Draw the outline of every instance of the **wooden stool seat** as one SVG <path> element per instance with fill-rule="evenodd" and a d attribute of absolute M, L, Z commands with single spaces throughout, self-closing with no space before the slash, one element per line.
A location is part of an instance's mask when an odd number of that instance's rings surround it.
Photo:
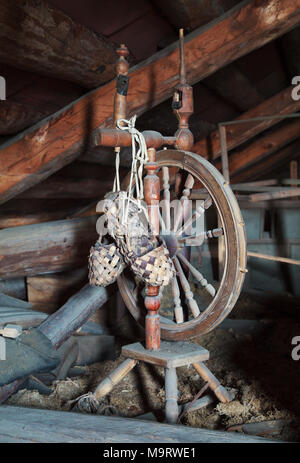
<path fill-rule="evenodd" d="M 202 347 L 188 342 L 183 342 L 161 341 L 160 348 L 157 350 L 148 350 L 140 343 L 135 343 L 122 347 L 122 353 L 125 357 L 132 358 L 167 368 L 175 367 L 175 368 L 191 364 L 202 361 L 205 361 L 209 359 L 209 351 Z"/>

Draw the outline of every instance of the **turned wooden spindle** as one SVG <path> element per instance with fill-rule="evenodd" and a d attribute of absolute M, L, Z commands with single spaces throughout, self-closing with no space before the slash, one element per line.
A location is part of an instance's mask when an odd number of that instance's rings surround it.
<path fill-rule="evenodd" d="M 213 297 L 215 296 L 216 292 L 215 288 L 210 284 L 208 282 L 202 274 L 186 259 L 184 255 L 180 254 L 177 254 L 178 257 L 182 262 L 190 271 L 194 277 L 209 294 Z"/>
<path fill-rule="evenodd" d="M 201 216 L 205 211 L 207 209 L 212 205 L 212 200 L 210 196 L 196 208 L 194 212 L 187 220 L 179 230 L 177 230 L 176 235 L 182 235 L 185 231 L 190 230 L 190 228 L 193 222 L 197 219 L 201 217 Z"/>
<path fill-rule="evenodd" d="M 174 302 L 174 309 L 175 319 L 177 323 L 183 323 L 184 319 L 183 310 L 181 303 L 180 294 L 180 289 L 178 283 L 176 275 L 172 280 L 172 294 Z"/>
<path fill-rule="evenodd" d="M 129 65 L 126 58 L 130 54 L 125 44 L 121 44 L 117 50 L 117 54 L 119 55 L 116 65 L 117 80 L 116 87 L 116 91 L 114 99 L 114 122 L 115 126 L 119 119 L 126 119 L 126 98 L 128 89 L 129 81 L 128 73 Z"/>
<path fill-rule="evenodd" d="M 149 220 L 151 226 L 154 233 L 157 235 L 159 234 L 159 211 L 160 189 L 160 181 L 156 173 L 158 166 L 156 159 L 156 150 L 153 148 L 148 148 L 148 161 L 145 167 L 147 171 L 147 175 L 144 179 L 144 191 L 145 201 L 147 205 Z M 145 306 L 147 310 L 147 314 L 145 323 L 146 337 L 146 348 L 150 350 L 158 350 L 160 346 L 160 320 L 158 312 L 160 305 L 160 295 L 159 286 L 155 286 L 147 285 L 146 289 Z"/>
<path fill-rule="evenodd" d="M 222 236 L 224 235 L 224 231 L 222 227 L 218 227 L 220 228 L 217 228 L 201 232 L 199 234 L 193 235 L 185 236 L 179 239 L 178 240 L 179 243 L 185 243 L 186 245 L 193 246 L 191 245 L 197 246 L 201 246 L 205 240 Z"/>
<path fill-rule="evenodd" d="M 227 403 L 231 401 L 232 399 L 231 395 L 224 386 L 222 386 L 218 380 L 213 374 L 203 363 L 204 362 L 200 362 L 196 363 L 193 363 L 193 366 L 204 381 L 208 383 L 210 388 L 215 394 L 222 403 Z"/>
<path fill-rule="evenodd" d="M 200 315 L 200 311 L 197 303 L 193 296 L 193 291 L 192 293 L 191 288 L 183 270 L 177 257 L 175 256 L 173 259 L 174 264 L 181 283 L 181 285 L 184 291 L 186 299 L 192 313 L 195 318 L 199 316 Z"/>
<path fill-rule="evenodd" d="M 166 422 L 172 424 L 176 424 L 178 419 L 179 411 L 178 402 L 178 396 L 177 377 L 176 368 L 172 367 L 165 368 L 165 388 L 166 404 L 165 408 Z"/>
<path fill-rule="evenodd" d="M 188 122 L 189 118 L 193 112 L 193 87 L 187 84 L 185 63 L 184 50 L 184 41 L 183 28 L 179 30 L 180 45 L 179 52 L 180 50 L 180 83 L 175 88 L 172 106 L 175 114 L 178 119 L 178 129 L 175 134 L 177 138 L 175 145 L 176 148 L 182 150 L 190 150 L 194 143 L 194 138 L 192 132 L 190 131 Z"/>
<path fill-rule="evenodd" d="M 190 211 L 191 211 L 191 205 L 189 201 L 191 194 L 191 189 L 193 188 L 194 184 L 194 177 L 190 174 L 189 173 L 185 182 L 184 189 L 181 196 L 180 201 L 174 222 L 174 232 L 176 232 L 178 228 L 185 220 L 188 216 Z M 185 230 L 186 233 L 189 230 Z"/>
<path fill-rule="evenodd" d="M 116 385 L 134 368 L 138 361 L 134 359 L 127 359 L 123 362 L 114 370 L 103 380 L 101 382 L 97 387 L 94 393 L 97 400 L 101 399 L 105 396 L 110 392 L 111 392 L 115 385 Z"/>
<path fill-rule="evenodd" d="M 165 222 L 165 227 L 167 231 L 170 231 L 171 227 L 170 206 L 170 189 L 169 178 L 170 180 L 169 173 L 169 168 L 167 167 L 163 167 L 162 170 L 163 185 L 164 193 L 164 216 L 163 218 Z"/>

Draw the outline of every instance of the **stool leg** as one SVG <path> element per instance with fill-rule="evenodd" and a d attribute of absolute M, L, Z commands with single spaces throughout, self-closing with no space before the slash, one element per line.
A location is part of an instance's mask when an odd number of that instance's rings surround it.
<path fill-rule="evenodd" d="M 138 361 L 134 359 L 127 359 L 123 362 L 98 385 L 94 393 L 94 395 L 98 400 L 108 394 L 113 388 L 117 384 L 134 368 Z"/>
<path fill-rule="evenodd" d="M 179 413 L 179 409 L 177 401 L 178 400 L 177 377 L 176 368 L 165 368 L 165 391 L 166 401 L 165 412 L 166 422 L 173 424 L 177 423 Z"/>
<path fill-rule="evenodd" d="M 222 386 L 218 380 L 208 368 L 201 362 L 197 363 L 192 364 L 196 370 L 202 378 L 204 381 L 208 382 L 209 386 L 221 402 L 225 403 L 229 402 L 233 399 L 232 398 L 229 393 L 224 386 Z"/>

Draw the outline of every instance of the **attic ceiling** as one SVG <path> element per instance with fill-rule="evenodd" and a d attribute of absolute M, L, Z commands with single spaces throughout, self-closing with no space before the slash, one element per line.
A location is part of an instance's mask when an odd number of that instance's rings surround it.
<path fill-rule="evenodd" d="M 43 44 L 43 51 L 36 60 L 27 58 L 36 45 L 28 39 L 28 43 L 23 43 L 22 34 L 13 38 L 19 49 L 18 57 L 12 52 L 13 44 L 8 39 L 0 54 L 0 74 L 7 80 L 7 100 L 0 102 L 0 142 L 5 144 L 31 127 L 87 94 L 91 89 L 105 84 L 114 78 L 115 49 L 122 42 L 129 47 L 131 67 L 151 58 L 158 51 L 177 41 L 178 28 L 184 26 L 186 35 L 200 27 L 207 27 L 232 8 L 250 4 L 253 9 L 270 10 L 280 3 L 276 0 L 239 2 L 235 0 L 218 0 L 214 2 L 203 0 L 115 0 L 75 2 L 71 0 L 52 0 L 47 3 L 30 0 L 21 4 L 32 10 L 42 8 L 42 16 L 51 38 L 52 32 L 50 18 L 57 18 L 57 29 L 65 22 L 61 18 L 66 18 L 70 29 L 66 39 L 61 45 L 60 54 L 61 62 L 48 59 L 47 53 L 55 48 L 54 40 Z M 197 147 L 200 142 L 213 134 L 220 122 L 236 119 L 269 101 L 268 114 L 272 113 L 272 99 L 290 87 L 292 76 L 300 74 L 299 63 L 300 31 L 299 21 L 295 20 L 287 33 L 279 34 L 272 40 L 237 59 L 233 56 L 231 62 L 194 84 L 195 111 L 191 119 L 191 126 Z M 235 148 L 229 156 L 246 149 L 248 144 L 263 142 L 276 134 L 284 140 L 277 147 L 256 157 L 253 163 L 258 164 L 278 151 L 278 159 L 282 158 L 279 151 L 292 145 L 288 158 L 299 158 L 297 141 L 298 136 L 290 135 L 288 130 L 279 132 L 281 125 L 257 131 L 250 141 Z M 155 129 L 167 135 L 173 134 L 176 129 L 176 119 L 172 113 L 170 98 L 139 115 L 137 124 L 139 129 Z M 107 155 L 87 152 L 71 164 L 112 164 L 111 154 Z M 0 0 L 0 20 L 2 25 L 15 24 L 20 19 L 23 27 L 23 17 L 10 17 L 7 12 L 14 2 L 20 8 L 20 2 Z M 83 44 L 83 56 L 72 56 L 72 46 L 76 47 L 78 36 Z M 85 60 L 95 67 L 85 70 L 82 64 Z M 256 177 L 261 179 L 265 173 L 256 169 Z M 69 56 L 73 66 L 68 67 L 65 61 Z M 53 172 L 52 179 L 63 174 Z M 294 106 L 285 112 L 298 111 Z M 293 123 L 288 120 L 282 124 L 288 126 Z M 248 179 L 244 172 L 239 178 Z M 3 162 L 0 149 L 0 167 Z M 8 34 L 5 26 L 3 35 Z M 87 50 L 84 56 L 84 46 Z M 92 42 L 94 49 L 90 48 Z"/>

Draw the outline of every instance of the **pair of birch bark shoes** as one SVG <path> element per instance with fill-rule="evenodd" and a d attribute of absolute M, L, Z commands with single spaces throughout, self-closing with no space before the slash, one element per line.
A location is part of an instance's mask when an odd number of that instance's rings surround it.
<path fill-rule="evenodd" d="M 128 198 L 126 192 L 121 191 L 107 194 L 104 199 L 102 211 L 105 215 L 106 233 L 104 240 L 102 233 L 95 244 L 91 248 L 89 258 L 89 280 L 91 285 L 98 286 L 106 286 L 114 282 L 124 269 L 128 265 L 137 277 L 145 283 L 155 286 L 167 286 L 174 275 L 175 271 L 166 246 L 163 240 L 154 235 L 147 218 L 147 214 L 143 207 L 135 201 Z"/>

